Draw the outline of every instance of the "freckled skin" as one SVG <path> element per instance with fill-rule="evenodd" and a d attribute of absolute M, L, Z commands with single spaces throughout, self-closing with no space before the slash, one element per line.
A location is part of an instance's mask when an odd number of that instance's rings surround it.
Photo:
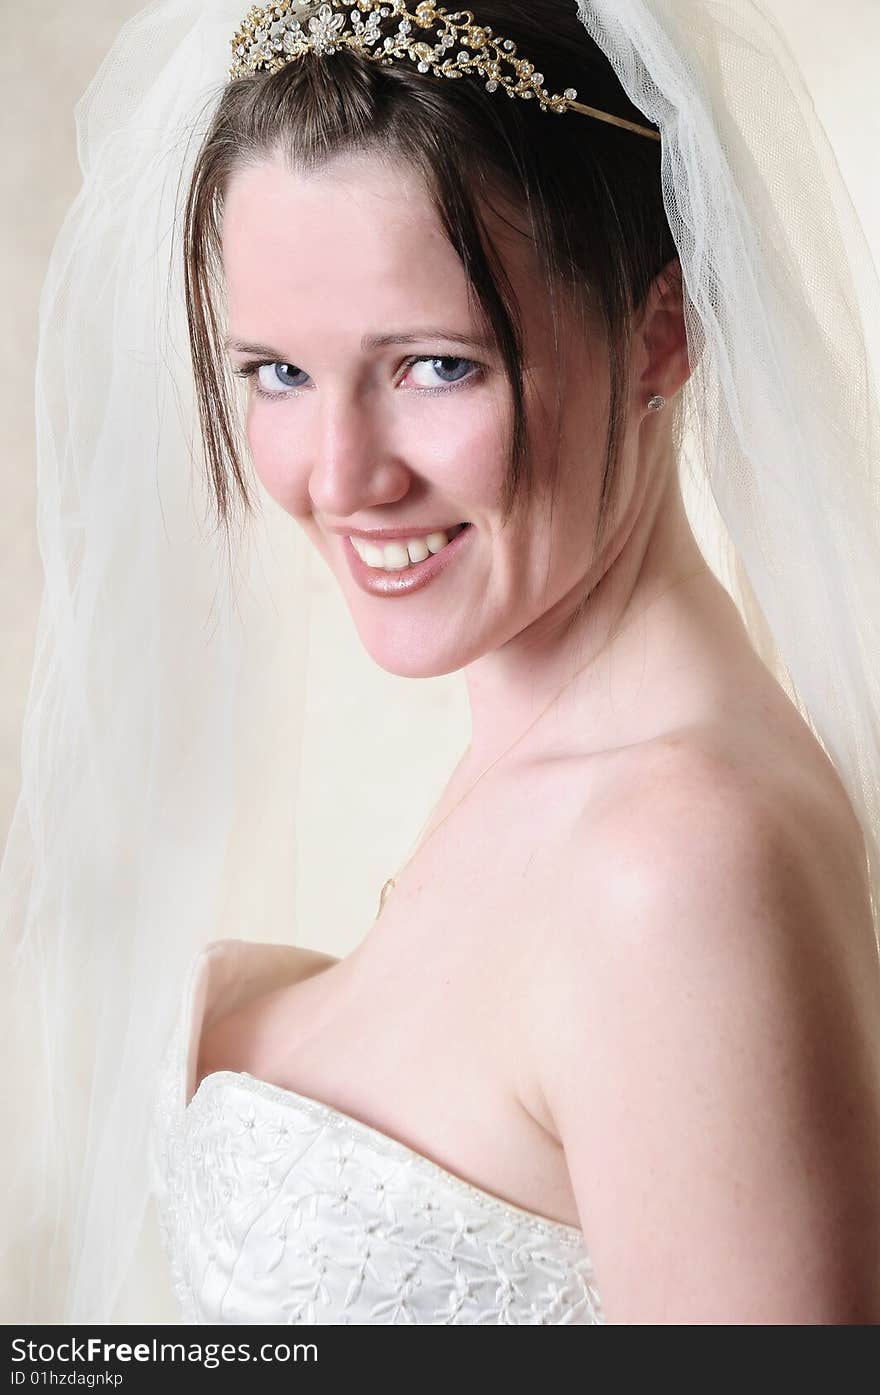
<path fill-rule="evenodd" d="M 498 354 L 435 338 L 362 352 L 363 335 L 435 325 L 477 336 L 486 329 L 469 307 L 466 277 L 418 177 L 404 168 L 372 162 L 336 162 L 316 176 L 295 176 L 278 163 L 238 171 L 229 185 L 224 218 L 224 266 L 228 289 L 230 334 L 277 348 L 296 372 L 268 383 L 283 390 L 273 401 L 250 396 L 248 435 L 256 469 L 269 494 L 305 529 L 342 588 L 364 646 L 379 665 L 402 676 L 423 677 L 466 669 L 473 709 L 473 756 L 488 760 L 521 731 L 631 608 L 637 610 L 680 577 L 704 568 L 674 492 L 661 495 L 669 453 L 662 415 L 646 412 L 654 391 L 673 397 L 689 372 L 679 310 L 659 303 L 637 348 L 629 437 L 623 460 L 627 483 L 616 531 L 603 557 L 593 557 L 588 541 L 595 521 L 608 403 L 606 351 L 598 335 L 586 339 L 566 317 L 560 449 L 554 446 L 555 370 L 551 317 L 527 237 L 490 212 L 490 227 L 522 305 L 526 339 L 526 411 L 538 490 L 525 516 L 502 529 L 501 504 L 511 400 Z M 362 528 L 462 521 L 474 525 L 466 562 L 403 603 L 363 595 L 350 577 L 340 538 L 323 530 L 324 522 Z M 561 629 L 581 594 L 611 572 L 615 586 L 601 588 L 588 625 L 563 638 Z M 445 379 L 428 363 L 405 367 L 412 355 L 448 356 Z M 554 468 L 559 472 L 556 506 L 551 518 L 547 483 Z M 452 367 L 464 381 L 442 393 L 449 380 Z"/>
<path fill-rule="evenodd" d="M 614 920 L 615 858 L 627 847 L 635 868 L 655 836 L 689 885 L 710 878 L 712 915 L 723 904 L 733 925 L 748 924 L 750 876 L 716 874 L 717 848 L 703 857 L 691 829 L 669 853 L 668 808 L 699 808 L 723 777 L 737 797 L 755 790 L 762 820 L 786 830 L 792 866 L 824 860 L 817 896 L 834 899 L 826 918 L 853 982 L 868 982 L 875 948 L 859 890 L 860 836 L 836 773 L 798 713 L 754 652 L 737 609 L 701 556 L 683 508 L 672 452 L 669 413 L 646 410 L 654 393 L 673 400 L 689 376 L 680 291 L 658 278 L 635 329 L 618 511 L 602 554 L 592 552 L 608 406 L 606 347 L 564 317 L 560 434 L 556 452 L 553 329 L 527 240 L 492 212 L 488 225 L 523 309 L 526 411 L 537 490 L 523 518 L 502 529 L 501 504 L 511 396 L 496 355 L 436 337 L 364 351 L 361 337 L 432 325 L 477 335 L 461 267 L 415 174 L 372 160 L 334 163 L 308 179 L 269 163 L 236 173 L 228 190 L 223 233 L 231 337 L 272 346 L 303 390 L 249 401 L 248 435 L 256 471 L 270 495 L 308 535 L 342 590 L 366 651 L 386 671 L 413 678 L 465 671 L 473 735 L 428 823 L 430 833 L 356 951 L 303 976 L 302 947 L 284 947 L 290 961 L 275 987 L 219 1020 L 201 1041 L 201 1069 L 238 1069 L 337 1106 L 518 1205 L 574 1225 L 588 1212 L 598 1249 L 614 1260 L 625 1215 L 637 1231 L 622 1248 L 626 1271 L 638 1277 L 649 1238 L 638 1204 L 618 1205 L 617 1121 L 610 1118 L 607 1150 L 582 1131 L 600 1112 L 603 1074 L 566 1111 L 565 1064 L 579 1090 L 591 1061 L 614 1060 L 613 1091 L 636 1121 L 652 1103 L 650 1073 L 626 1063 L 646 1059 L 686 1009 L 666 1010 L 685 977 L 673 962 L 663 992 L 647 991 L 641 1011 L 623 1015 L 632 965 L 589 1001 L 607 955 L 596 958 L 594 906 L 604 903 L 603 946 L 627 945 L 630 912 Z M 357 588 L 329 523 L 360 529 L 471 522 L 468 549 L 438 580 L 409 598 L 380 599 Z M 693 926 L 674 920 L 677 938 L 694 937 L 684 963 L 725 1000 L 702 907 Z M 684 1168 L 704 1123 L 668 1110 L 667 1133 L 656 1127 L 657 1156 Z M 412 356 L 474 360 L 484 372 L 449 392 L 429 362 L 407 367 Z M 703 1040 L 694 1026 L 696 1068 L 716 1042 L 715 1017 L 708 1013 Z M 745 975 L 742 1012 L 761 1000 L 764 982 Z M 636 1197 L 641 1145 L 625 1154 Z M 794 1013 L 781 987 L 772 1027 Z M 590 608 L 574 628 L 565 625 L 586 590 Z M 637 819 L 646 796 L 658 800 L 658 817 Z M 555 469 L 559 483 L 551 516 L 546 484 Z M 583 669 L 544 718 L 540 715 L 576 670 Z M 676 1187 L 686 1206 L 700 1177 Z M 761 1043 L 758 1021 L 743 1039 Z"/>

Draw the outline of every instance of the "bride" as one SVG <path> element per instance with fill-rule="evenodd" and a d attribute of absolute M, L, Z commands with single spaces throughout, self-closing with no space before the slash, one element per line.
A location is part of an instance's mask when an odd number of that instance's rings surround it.
<path fill-rule="evenodd" d="M 880 1318 L 880 998 L 865 793 L 821 718 L 843 709 L 815 685 L 823 667 L 794 617 L 813 602 L 806 531 L 810 468 L 755 384 L 751 419 L 767 450 L 748 493 L 753 456 L 720 430 L 709 372 L 723 357 L 700 305 L 691 242 L 670 212 L 686 181 L 660 166 L 669 125 L 658 82 L 630 101 L 610 65 L 626 51 L 608 5 L 491 2 L 447 44 L 438 6 L 279 6 L 241 23 L 233 41 L 233 72 L 199 141 L 187 185 L 180 250 L 195 392 L 218 520 L 228 529 L 236 501 L 251 509 L 244 456 L 290 531 L 299 530 L 341 593 L 364 650 L 379 668 L 411 680 L 462 672 L 469 701 L 471 739 L 406 863 L 384 887 L 375 921 L 354 951 L 339 959 L 310 948 L 225 938 L 203 948 L 173 985 L 178 1021 L 160 1076 L 151 1173 L 180 1316 L 191 1323 L 870 1323 Z M 765 627 L 709 564 L 682 492 L 687 403 L 729 478 L 714 477 L 789 672 L 817 699 L 812 711 L 768 659 Z M 529 105 L 468 68 L 452 82 L 398 54 L 380 65 L 361 25 L 404 39 L 400 16 L 431 21 L 441 54 L 478 54 L 492 37 L 530 67 L 517 78 L 546 89 Z M 759 366 L 766 347 L 743 302 L 725 301 L 721 250 L 714 293 L 740 337 L 731 353 L 745 391 L 749 335 Z M 834 611 L 835 526 L 860 526 L 854 511 L 829 522 L 819 586 L 842 631 L 861 618 Z M 648 11 L 625 5 L 631 43 Z M 779 550 L 751 549 L 750 526 Z"/>

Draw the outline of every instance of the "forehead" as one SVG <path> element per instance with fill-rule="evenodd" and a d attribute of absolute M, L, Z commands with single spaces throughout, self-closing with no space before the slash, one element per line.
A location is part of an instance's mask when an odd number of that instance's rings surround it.
<path fill-rule="evenodd" d="M 464 268 L 446 236 L 428 190 L 416 170 L 368 155 L 336 160 L 316 174 L 293 173 L 279 160 L 239 168 L 231 177 L 224 200 L 222 243 L 230 322 L 237 332 L 268 334 L 294 322 L 305 327 L 349 326 L 360 333 L 369 320 L 379 330 L 391 319 L 415 320 L 477 330 Z M 524 238 L 512 238 L 502 225 L 490 233 L 519 294 L 523 293 Z"/>

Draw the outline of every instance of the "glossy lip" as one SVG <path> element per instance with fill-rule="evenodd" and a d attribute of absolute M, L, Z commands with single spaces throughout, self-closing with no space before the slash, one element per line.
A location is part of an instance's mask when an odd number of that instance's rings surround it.
<path fill-rule="evenodd" d="M 370 568 L 361 559 L 347 535 L 343 538 L 343 547 L 352 576 L 362 591 L 370 595 L 384 597 L 404 596 L 420 590 L 446 570 L 465 547 L 470 537 L 476 530 L 469 524 L 444 548 L 424 561 L 401 571 L 383 571 Z"/>
<path fill-rule="evenodd" d="M 326 531 L 345 537 L 352 536 L 360 538 L 367 542 L 375 543 L 427 538 L 434 533 L 441 532 L 448 533 L 453 527 L 457 527 L 462 520 L 455 523 L 424 528 L 418 527 L 413 527 L 406 529 L 379 529 L 366 531 L 343 527 L 327 527 Z"/>

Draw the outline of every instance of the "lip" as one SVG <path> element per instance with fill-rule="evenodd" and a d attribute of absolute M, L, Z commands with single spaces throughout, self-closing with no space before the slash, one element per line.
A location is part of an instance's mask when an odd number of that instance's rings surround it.
<path fill-rule="evenodd" d="M 353 546 L 348 535 L 343 537 L 343 548 L 352 576 L 362 591 L 370 595 L 384 597 L 405 596 L 421 590 L 447 569 L 467 546 L 468 538 L 476 531 L 470 523 L 444 548 L 424 561 L 401 571 L 384 571 L 371 568 L 364 563 Z"/>
<path fill-rule="evenodd" d="M 447 524 L 425 527 L 418 526 L 405 529 L 379 529 L 366 531 L 342 527 L 328 527 L 326 531 L 345 537 L 354 536 L 375 544 L 402 540 L 407 541 L 414 538 L 425 538 L 434 533 L 442 532 L 447 533 L 459 523 L 451 525 Z"/>

